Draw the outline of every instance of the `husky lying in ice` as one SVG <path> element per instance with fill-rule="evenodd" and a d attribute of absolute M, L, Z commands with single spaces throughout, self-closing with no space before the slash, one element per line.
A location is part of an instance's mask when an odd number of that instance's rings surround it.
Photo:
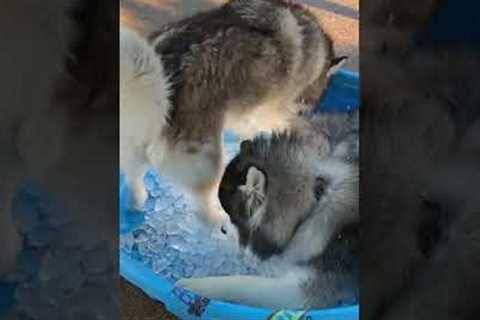
<path fill-rule="evenodd" d="M 210 298 L 267 308 L 317 308 L 336 305 L 341 300 L 354 300 L 358 282 L 358 244 L 359 240 L 358 211 L 358 113 L 350 115 L 324 114 L 304 122 L 289 133 L 275 134 L 270 138 L 260 137 L 242 142 L 240 152 L 228 165 L 220 185 L 219 196 L 223 207 L 238 230 L 240 245 L 258 257 L 281 266 L 280 270 L 288 270 L 283 274 L 275 274 L 271 277 L 255 276 L 230 276 L 180 280 L 177 284 Z"/>

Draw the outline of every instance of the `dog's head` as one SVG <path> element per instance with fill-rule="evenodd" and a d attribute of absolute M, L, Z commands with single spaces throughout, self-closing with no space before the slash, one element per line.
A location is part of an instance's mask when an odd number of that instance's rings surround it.
<path fill-rule="evenodd" d="M 219 197 L 222 205 L 239 231 L 240 245 L 248 248 L 263 260 L 275 255 L 281 255 L 298 233 L 313 215 L 329 214 L 357 197 L 357 174 L 355 165 L 318 153 L 305 138 L 295 134 L 275 134 L 270 138 L 260 137 L 242 142 L 240 152 L 228 165 L 222 179 L 219 191 Z M 345 206 L 345 211 L 350 212 L 351 206 Z M 332 211 L 329 206 L 335 207 Z"/>

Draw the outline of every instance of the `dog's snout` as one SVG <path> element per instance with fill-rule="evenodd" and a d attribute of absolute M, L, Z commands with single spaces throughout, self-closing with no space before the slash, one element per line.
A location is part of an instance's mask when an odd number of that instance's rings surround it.
<path fill-rule="evenodd" d="M 227 227 L 224 225 L 222 225 L 220 230 L 221 230 L 222 233 L 226 235 L 228 232 Z"/>

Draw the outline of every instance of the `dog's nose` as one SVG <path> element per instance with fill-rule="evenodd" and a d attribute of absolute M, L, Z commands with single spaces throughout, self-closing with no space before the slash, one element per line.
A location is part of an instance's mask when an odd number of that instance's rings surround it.
<path fill-rule="evenodd" d="M 229 218 L 227 221 L 223 222 L 220 226 L 220 228 L 221 234 L 226 235 L 228 238 L 237 236 L 236 235 L 236 232 L 235 227 L 230 220 Z"/>
<path fill-rule="evenodd" d="M 222 225 L 221 228 L 221 232 L 226 235 L 228 233 L 227 228 L 225 225 Z"/>

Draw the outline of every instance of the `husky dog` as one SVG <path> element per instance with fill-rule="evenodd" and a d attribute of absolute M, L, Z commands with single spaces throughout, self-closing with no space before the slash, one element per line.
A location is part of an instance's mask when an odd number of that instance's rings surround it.
<path fill-rule="evenodd" d="M 223 166 L 223 130 L 229 128 L 248 138 L 261 131 L 286 128 L 300 110 L 289 107 L 301 105 L 292 102 L 298 100 L 318 100 L 331 75 L 343 64 L 345 57 L 335 58 L 331 40 L 323 31 L 315 17 L 301 6 L 282 0 L 231 0 L 223 6 L 162 27 L 145 40 L 125 28 L 121 29 L 120 46 L 120 84 L 121 144 L 120 159 L 127 183 L 134 188 L 133 207 L 141 208 L 147 196 L 143 184 L 143 177 L 147 167 L 151 166 L 187 190 L 198 204 L 203 220 L 216 225 L 225 221 L 226 216 L 219 210 L 217 192 Z"/>
<path fill-rule="evenodd" d="M 220 201 L 239 233 L 239 243 L 262 260 L 273 259 L 277 264 L 286 265 L 287 273 L 272 278 L 256 276 L 231 276 L 180 280 L 177 285 L 187 288 L 211 298 L 270 308 L 316 308 L 328 305 L 335 305 L 339 300 L 351 297 L 357 285 L 358 203 L 358 113 L 349 115 L 331 114 L 322 115 L 300 125 L 300 129 L 288 133 L 274 134 L 270 139 L 264 136 L 242 142 L 240 152 L 228 165 L 220 185 L 219 194 Z"/>

